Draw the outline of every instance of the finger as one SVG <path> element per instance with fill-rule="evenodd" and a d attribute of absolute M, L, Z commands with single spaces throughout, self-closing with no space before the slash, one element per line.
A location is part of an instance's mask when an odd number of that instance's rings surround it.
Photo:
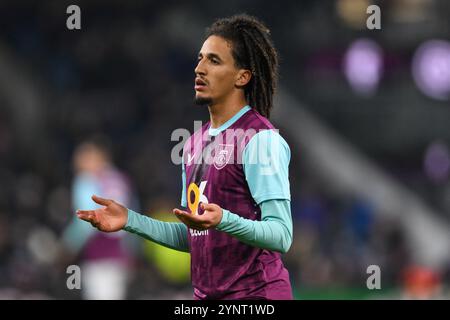
<path fill-rule="evenodd" d="M 82 220 L 89 222 L 94 222 L 92 221 L 96 218 L 95 217 L 93 214 L 87 213 L 78 213 L 77 216 Z"/>
<path fill-rule="evenodd" d="M 82 211 L 84 210 L 79 210 L 77 211 L 77 215 L 80 219 L 93 223 L 98 223 L 98 217 L 95 210 L 88 210 Z"/>
<path fill-rule="evenodd" d="M 93 215 L 95 212 L 95 210 L 77 210 L 76 213 L 77 215 L 82 214 L 86 215 L 88 214 Z"/>
<path fill-rule="evenodd" d="M 202 201 L 201 206 L 201 207 L 203 210 L 207 210 L 211 211 L 215 210 L 217 205 L 213 204 L 203 203 Z"/>
<path fill-rule="evenodd" d="M 182 210 L 176 208 L 172 210 L 174 211 L 173 212 L 176 214 L 190 214 L 186 211 Z"/>
<path fill-rule="evenodd" d="M 179 217 L 183 217 L 186 221 L 187 220 L 194 222 L 198 222 L 199 221 L 195 218 L 200 216 L 195 215 L 183 210 L 178 209 L 174 209 L 174 214 Z"/>
<path fill-rule="evenodd" d="M 109 206 L 107 205 L 111 204 L 112 200 L 99 197 L 95 195 L 94 195 L 91 197 L 93 201 L 99 204 L 105 206 Z"/>
<path fill-rule="evenodd" d="M 194 216 L 185 211 L 177 209 L 174 209 L 173 211 L 177 218 L 186 225 L 191 228 L 198 229 L 202 229 L 202 226 L 200 226 L 198 221 L 195 221 L 195 219 L 190 219 Z"/>
<path fill-rule="evenodd" d="M 185 218 L 190 214 L 188 212 L 178 209 L 174 209 L 173 212 L 176 216 L 179 219 L 184 223 L 189 222 L 187 221 L 190 221 Z"/>
<path fill-rule="evenodd" d="M 187 220 L 196 223 L 201 223 L 202 221 L 202 217 L 199 215 L 194 215 L 182 210 L 176 209 L 174 209 L 175 216 L 176 215 L 182 217 Z"/>
<path fill-rule="evenodd" d="M 189 227 L 192 227 L 192 223 L 188 220 L 183 217 L 185 216 L 180 213 L 182 212 L 175 213 L 175 209 L 174 212 L 177 218 L 183 223 Z"/>

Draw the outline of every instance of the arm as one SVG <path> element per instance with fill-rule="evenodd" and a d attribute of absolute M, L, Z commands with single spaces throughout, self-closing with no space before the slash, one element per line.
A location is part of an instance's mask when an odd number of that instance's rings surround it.
<path fill-rule="evenodd" d="M 234 236 L 245 243 L 266 249 L 270 249 L 284 253 L 287 252 L 292 242 L 292 220 L 290 206 L 289 172 L 290 150 L 285 140 L 276 131 L 266 130 L 258 133 L 250 140 L 243 152 L 243 167 L 246 179 L 253 198 L 259 205 L 261 209 L 261 221 L 252 221 L 241 217 L 224 209 L 222 220 L 216 228 Z"/>
<path fill-rule="evenodd" d="M 95 196 L 91 198 L 97 203 L 106 207 L 96 210 L 91 210 L 77 211 L 78 218 L 89 222 L 95 227 L 101 231 L 108 232 L 114 232 L 122 229 L 169 248 L 185 252 L 189 252 L 187 229 L 186 225 L 181 223 L 175 223 L 159 221 L 155 219 L 137 213 L 131 210 L 126 208 L 113 200 L 105 199 Z M 186 180 L 184 161 L 182 164 L 182 197 L 181 202 L 182 206 L 186 206 L 186 194 L 185 190 Z M 86 199 L 85 194 L 81 199 Z"/>
<path fill-rule="evenodd" d="M 126 226 L 123 229 L 127 231 L 138 235 L 146 239 L 178 251 L 189 252 L 189 249 L 187 237 L 187 227 L 182 223 L 173 223 L 160 221 L 137 213 L 129 209 L 128 210 L 128 218 Z"/>
<path fill-rule="evenodd" d="M 113 200 L 100 198 L 94 195 L 92 198 L 96 203 L 104 207 L 93 210 L 81 210 L 77 211 L 77 215 L 81 219 L 89 222 L 100 231 L 107 232 L 115 232 L 123 229 L 130 232 L 135 233 L 147 239 L 176 250 L 188 252 L 187 235 L 187 228 L 179 223 L 172 223 L 159 221 L 136 213 L 126 208 Z"/>
<path fill-rule="evenodd" d="M 254 221 L 240 217 L 240 216 L 224 209 L 221 222 L 217 225 L 216 229 L 227 233 L 237 238 L 244 243 L 261 248 L 277 251 L 285 254 L 289 249 L 292 243 L 292 221 L 289 200 L 268 200 L 260 204 L 262 216 L 261 221 Z"/>

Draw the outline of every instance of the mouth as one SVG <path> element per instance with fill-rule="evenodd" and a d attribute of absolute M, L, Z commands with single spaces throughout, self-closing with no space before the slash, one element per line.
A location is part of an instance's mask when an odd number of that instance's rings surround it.
<path fill-rule="evenodd" d="M 200 78 L 196 78 L 195 81 L 195 85 L 194 89 L 197 91 L 201 91 L 205 89 L 207 85 L 207 83 L 203 80 Z"/>

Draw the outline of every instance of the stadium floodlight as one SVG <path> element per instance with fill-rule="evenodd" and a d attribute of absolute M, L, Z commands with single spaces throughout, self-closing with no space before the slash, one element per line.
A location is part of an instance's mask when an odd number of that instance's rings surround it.
<path fill-rule="evenodd" d="M 450 97 L 450 42 L 443 40 L 432 39 L 425 42 L 419 46 L 414 55 L 412 65 L 412 71 L 413 77 L 418 88 L 426 95 L 435 99 L 442 100 L 448 100 Z"/>
<path fill-rule="evenodd" d="M 367 96 L 373 95 L 378 86 L 382 74 L 383 62 L 382 50 L 376 42 L 370 39 L 361 38 L 353 42 L 347 50 L 343 63 L 343 67 L 345 75 L 352 89 L 359 94 Z"/>
<path fill-rule="evenodd" d="M 450 172 L 450 152 L 447 146 L 444 142 L 440 141 L 435 141 L 428 146 L 424 157 L 424 168 L 425 172 L 429 179 L 433 180 L 435 182 L 444 182 L 448 179 Z"/>

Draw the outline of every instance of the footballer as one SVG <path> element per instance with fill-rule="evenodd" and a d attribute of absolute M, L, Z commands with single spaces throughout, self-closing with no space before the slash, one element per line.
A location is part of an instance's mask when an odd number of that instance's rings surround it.
<path fill-rule="evenodd" d="M 181 208 L 172 210 L 180 222 L 174 223 L 159 221 L 133 211 L 111 199 L 105 199 L 93 194 L 92 199 L 103 207 L 96 210 L 78 210 L 77 214 L 79 218 L 89 222 L 98 229 L 105 232 L 125 230 L 167 247 L 190 253 L 191 257 L 191 277 L 193 289 L 193 298 L 198 300 L 211 299 L 292 299 L 292 290 L 288 272 L 282 262 L 281 255 L 289 250 L 292 242 L 293 230 L 290 203 L 289 166 L 291 149 L 268 119 L 271 111 L 278 78 L 278 55 L 272 41 L 269 29 L 255 17 L 243 14 L 218 19 L 207 29 L 203 44 L 199 52 L 195 73 L 195 103 L 208 108 L 210 119 L 184 143 L 182 162 L 182 187 Z"/>

